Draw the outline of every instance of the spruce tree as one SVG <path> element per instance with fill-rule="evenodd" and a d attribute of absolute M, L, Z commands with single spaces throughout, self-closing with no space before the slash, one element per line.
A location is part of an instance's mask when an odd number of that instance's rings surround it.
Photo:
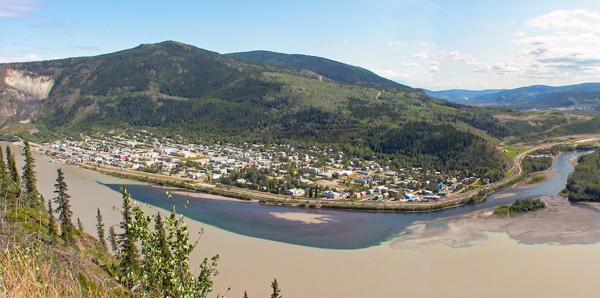
<path fill-rule="evenodd" d="M 23 167 L 22 182 L 23 180 L 25 198 L 28 205 L 33 208 L 39 208 L 44 204 L 40 199 L 39 193 L 36 186 L 37 180 L 35 170 L 34 171 L 35 163 L 34 165 L 35 160 L 32 155 L 30 146 L 28 141 L 26 139 L 24 142 L 25 146 L 23 154 L 25 157 L 25 164 Z"/>
<path fill-rule="evenodd" d="M 80 220 L 79 216 L 77 219 L 77 223 L 79 231 L 83 232 L 84 231 L 84 227 L 81 221 Z"/>
<path fill-rule="evenodd" d="M 102 216 L 99 208 L 97 208 L 97 214 L 96 219 L 97 217 L 97 223 L 96 227 L 97 227 L 98 238 L 100 243 L 102 247 L 106 249 L 107 247 L 107 245 L 105 239 L 105 234 L 104 225 L 102 222 Z"/>
<path fill-rule="evenodd" d="M 109 228 L 109 242 L 110 242 L 113 253 L 113 254 L 117 254 L 118 248 L 118 246 L 116 234 L 114 229 L 114 225 Z"/>
<path fill-rule="evenodd" d="M 51 200 L 48 200 L 48 211 L 49 215 L 48 228 L 48 234 L 50 235 L 51 239 L 54 239 L 58 234 L 56 227 L 56 223 L 55 218 L 53 212 Z"/>
<path fill-rule="evenodd" d="M 157 240 L 156 247 L 160 250 L 162 258 L 166 260 L 170 259 L 171 255 L 168 244 L 164 224 L 162 217 L 160 213 L 157 213 L 156 217 L 155 218 L 155 229 L 157 236 Z"/>
<path fill-rule="evenodd" d="M 249 298 L 249 297 L 246 291 L 244 291 L 244 295 L 243 298 Z"/>
<path fill-rule="evenodd" d="M 119 281 L 130 290 L 135 286 L 136 276 L 140 264 L 139 257 L 139 253 L 135 243 L 136 237 L 134 232 L 132 206 L 130 194 L 127 191 L 125 186 L 122 187 L 123 197 L 123 207 L 122 211 L 123 221 L 119 224 L 124 233 L 119 235 L 119 243 L 120 249 L 118 257 L 119 261 Z"/>
<path fill-rule="evenodd" d="M 12 154 L 10 147 L 11 146 L 6 146 L 7 164 L 8 175 L 9 175 L 12 180 L 11 182 L 13 182 L 15 187 L 15 193 L 17 198 L 19 197 L 21 193 L 20 184 L 20 179 L 17 168 L 14 154 Z"/>
<path fill-rule="evenodd" d="M 67 194 L 67 190 L 68 190 L 66 182 L 64 180 L 64 175 L 61 169 L 57 169 L 58 175 L 55 186 L 56 190 L 53 192 L 57 194 L 57 196 L 54 200 L 58 206 L 55 212 L 59 214 L 59 218 L 61 230 L 61 237 L 65 242 L 68 245 L 72 244 L 74 237 L 73 226 L 71 218 L 72 218 L 72 212 L 70 209 L 70 200 L 69 202 L 70 195 Z"/>
<path fill-rule="evenodd" d="M 279 289 L 278 284 L 276 279 L 274 279 L 271 286 L 273 290 L 273 293 L 271 294 L 271 298 L 282 298 L 282 296 L 280 294 L 281 290 Z"/>

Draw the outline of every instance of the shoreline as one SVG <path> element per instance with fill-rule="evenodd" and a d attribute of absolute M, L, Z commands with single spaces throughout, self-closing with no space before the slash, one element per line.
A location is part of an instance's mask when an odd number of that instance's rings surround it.
<path fill-rule="evenodd" d="M 525 185 L 523 181 L 529 181 L 528 176 L 523 176 L 521 172 L 503 180 L 472 190 L 466 193 L 457 193 L 433 202 L 362 202 L 293 197 L 288 197 L 255 191 L 241 189 L 231 186 L 219 186 L 191 184 L 187 179 L 170 179 L 156 175 L 149 175 L 143 172 L 137 173 L 131 170 L 121 171 L 75 162 L 69 159 L 57 158 L 61 162 L 104 174 L 120 178 L 148 183 L 154 186 L 166 187 L 181 194 L 191 195 L 195 197 L 206 196 L 210 199 L 233 200 L 277 206 L 330 209 L 354 211 L 392 212 L 405 213 L 411 213 L 434 212 L 483 201 L 488 195 L 512 188 L 518 188 L 536 185 Z M 41 154 L 47 154 L 47 148 L 35 143 L 29 143 Z M 546 181 L 552 178 L 554 173 L 549 169 L 552 175 L 544 174 L 547 176 Z M 22 142 L 15 142 L 12 144 L 22 146 Z"/>
<path fill-rule="evenodd" d="M 594 297 L 600 290 L 600 285 L 595 282 L 595 273 L 600 265 L 600 261 L 597 257 L 598 245 L 522 245 L 502 231 L 497 233 L 483 232 L 484 240 L 474 240 L 473 245 L 455 248 L 439 242 L 421 246 L 415 249 L 404 249 L 392 246 L 392 240 L 365 249 L 349 250 L 320 249 L 261 239 L 233 233 L 187 217 L 186 222 L 192 241 L 203 231 L 198 245 L 190 257 L 190 267 L 196 267 L 204 258 L 219 254 L 221 258 L 217 267 L 221 273 L 213 278 L 214 282 L 212 296 L 241 297 L 245 291 L 252 297 L 268 297 L 271 293 L 270 284 L 276 277 L 285 298 L 295 298 L 311 296 L 320 297 L 474 297 L 497 297 L 499 292 L 511 297 L 531 297 L 532 293 L 540 297 Z M 53 196 L 56 168 L 63 167 L 72 197 L 74 218 L 81 217 L 88 233 L 94 233 L 96 207 L 100 208 L 107 227 L 118 223 L 122 216 L 111 206 L 121 206 L 121 194 L 93 181 L 98 178 L 113 180 L 106 175 L 68 165 L 42 164 L 42 160 L 47 163 L 47 158 L 38 158 L 38 184 L 41 192 L 49 199 Z M 519 287 L 505 287 L 517 280 L 527 285 Z M 153 206 L 149 211 L 169 212 Z"/>
<path fill-rule="evenodd" d="M 390 246 L 397 249 L 420 248 L 441 244 L 454 248 L 463 248 L 472 246 L 488 237 L 487 233 L 504 233 L 519 243 L 533 245 L 548 244 L 571 245 L 575 244 L 586 245 L 600 243 L 600 219 L 597 215 L 600 210 L 600 203 L 585 203 L 583 208 L 577 204 L 572 204 L 563 197 L 559 196 L 555 199 L 544 196 L 540 198 L 546 203 L 547 208 L 520 215 L 502 217 L 492 214 L 495 208 L 491 208 L 435 220 L 414 222 L 411 226 L 407 227 L 407 232 L 404 237 L 393 240 Z"/>

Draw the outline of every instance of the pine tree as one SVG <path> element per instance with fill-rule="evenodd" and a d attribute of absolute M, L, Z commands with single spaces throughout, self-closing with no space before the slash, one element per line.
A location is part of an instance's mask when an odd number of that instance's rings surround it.
<path fill-rule="evenodd" d="M 244 295 L 243 298 L 249 298 L 247 293 L 248 292 L 244 291 Z"/>
<path fill-rule="evenodd" d="M 99 208 L 97 208 L 97 214 L 96 219 L 97 217 L 97 223 L 96 227 L 97 227 L 98 238 L 100 243 L 102 247 L 106 249 L 107 247 L 107 245 L 105 239 L 105 234 L 104 225 L 102 222 L 102 216 Z"/>
<path fill-rule="evenodd" d="M 15 186 L 15 191 L 17 199 L 19 197 L 21 193 L 20 184 L 20 179 L 17 168 L 15 158 L 11 151 L 10 146 L 6 146 L 7 164 L 8 175 L 9 175 L 13 182 Z"/>
<path fill-rule="evenodd" d="M 119 243 L 120 249 L 118 257 L 119 261 L 119 281 L 130 290 L 135 286 L 136 276 L 140 264 L 139 257 L 139 253 L 136 244 L 135 245 L 136 238 L 133 225 L 132 206 L 130 194 L 127 191 L 125 186 L 122 187 L 123 197 L 123 208 L 122 210 L 123 220 L 120 224 L 121 229 L 125 232 L 119 235 Z"/>
<path fill-rule="evenodd" d="M 281 290 L 279 289 L 278 284 L 276 279 L 274 279 L 271 286 L 273 289 L 273 293 L 271 294 L 271 298 L 282 298 L 282 296 L 280 294 Z"/>
<path fill-rule="evenodd" d="M 77 223 L 79 231 L 83 232 L 84 231 L 84 227 L 81 221 L 80 220 L 79 216 L 77 219 Z"/>
<path fill-rule="evenodd" d="M 166 260 L 170 259 L 171 255 L 168 244 L 164 224 L 162 217 L 160 213 L 157 213 L 156 217 L 155 218 L 155 230 L 157 234 L 157 242 L 156 247 L 158 247 L 164 260 Z"/>
<path fill-rule="evenodd" d="M 35 163 L 34 165 L 35 160 L 32 155 L 30 146 L 28 141 L 26 139 L 24 142 L 25 146 L 23 154 L 25 157 L 25 165 L 23 166 L 23 170 L 22 179 L 24 187 L 24 193 L 26 197 L 26 201 L 29 206 L 33 208 L 40 208 L 43 204 L 40 199 L 39 193 L 36 186 L 37 180 L 35 170 L 34 171 Z"/>
<path fill-rule="evenodd" d="M 58 195 L 54 200 L 58 205 L 58 206 L 55 212 L 59 214 L 59 218 L 61 230 L 61 237 L 65 242 L 68 245 L 72 244 L 74 237 L 73 226 L 71 218 L 72 218 L 72 212 L 70 209 L 70 200 L 69 202 L 70 195 L 67 194 L 67 190 L 68 190 L 66 182 L 64 180 L 64 175 L 61 169 L 57 169 L 58 175 L 55 186 L 57 190 L 53 191 Z"/>
<path fill-rule="evenodd" d="M 53 240 L 58 234 L 56 227 L 56 223 L 55 218 L 53 212 L 51 200 L 48 200 L 48 211 L 49 215 L 48 228 L 48 233 Z"/>
<path fill-rule="evenodd" d="M 118 246 L 116 234 L 114 229 L 114 225 L 109 228 L 109 242 L 110 242 L 113 253 L 113 254 L 117 254 Z"/>

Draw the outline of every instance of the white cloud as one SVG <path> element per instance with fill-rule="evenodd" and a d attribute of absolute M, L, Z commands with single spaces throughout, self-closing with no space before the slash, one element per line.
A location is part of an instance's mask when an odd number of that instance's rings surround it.
<path fill-rule="evenodd" d="M 428 57 L 427 53 L 423 53 L 425 52 L 421 53 L 420 53 L 412 55 L 411 58 L 420 59 L 427 59 Z"/>
<path fill-rule="evenodd" d="M 409 63 L 405 62 L 401 62 L 400 66 L 405 67 L 420 67 L 421 65 L 420 63 L 412 62 Z"/>
<path fill-rule="evenodd" d="M 410 78 L 411 77 L 405 74 L 400 74 L 393 71 L 389 69 L 384 69 L 382 70 L 374 70 L 375 73 L 383 77 L 391 79 L 400 79 L 405 80 Z"/>
<path fill-rule="evenodd" d="M 19 57 L 0 57 L 0 63 L 4 63 L 21 62 L 27 62 L 44 60 L 44 58 L 40 56 L 34 55 L 36 54 L 30 54 L 25 56 Z"/>
<path fill-rule="evenodd" d="M 0 18 L 22 18 L 27 17 L 27 13 L 32 11 L 40 9 L 37 6 L 36 1 L 32 0 L 0 0 Z"/>
<path fill-rule="evenodd" d="M 431 61 L 428 63 L 431 65 L 439 65 L 446 62 L 457 61 L 463 62 L 474 72 L 486 72 L 490 70 L 491 66 L 486 62 L 481 61 L 470 54 L 466 53 L 462 53 L 458 51 L 449 52 L 441 51 L 431 55 Z"/>
<path fill-rule="evenodd" d="M 598 29 L 598 25 L 592 24 L 575 17 L 581 17 L 581 16 L 600 20 L 600 13 L 596 12 L 589 12 L 584 9 L 577 9 L 572 11 L 564 10 L 557 10 L 545 15 L 540 16 L 526 21 L 525 23 L 527 26 L 545 29 L 568 29 L 591 30 Z"/>
<path fill-rule="evenodd" d="M 527 33 L 523 31 L 519 31 L 517 32 L 512 36 L 518 37 L 522 37 L 527 35 Z"/>
<path fill-rule="evenodd" d="M 345 45 L 349 45 L 349 42 L 347 40 L 343 40 L 343 41 Z"/>
<path fill-rule="evenodd" d="M 544 30 L 541 34 L 534 36 L 528 36 L 518 34 L 522 31 L 517 32 L 516 37 L 521 37 L 512 41 L 516 44 L 523 45 L 522 49 L 513 54 L 513 58 L 494 64 L 491 70 L 496 74 L 539 79 L 555 79 L 560 78 L 597 80 L 600 73 L 600 13 L 583 9 L 574 10 L 557 10 L 526 21 L 525 25 L 534 28 L 540 28 Z"/>
<path fill-rule="evenodd" d="M 449 71 L 448 74 L 454 75 L 458 74 L 454 71 Z"/>
<path fill-rule="evenodd" d="M 420 46 L 427 47 L 428 46 L 428 42 L 422 42 L 418 45 Z"/>
<path fill-rule="evenodd" d="M 432 73 L 437 73 L 441 72 L 440 67 L 436 65 L 432 65 L 429 67 L 429 71 Z"/>
<path fill-rule="evenodd" d="M 406 46 L 406 44 L 396 41 L 392 42 L 388 42 L 387 45 L 392 47 L 399 46 Z"/>

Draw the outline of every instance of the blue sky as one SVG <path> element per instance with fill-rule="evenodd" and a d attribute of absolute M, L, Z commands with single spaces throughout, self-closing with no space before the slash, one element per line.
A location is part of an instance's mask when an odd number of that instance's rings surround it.
<path fill-rule="evenodd" d="M 228 0 L 214 1 L 88 1 L 0 0 L 0 63 L 98 55 L 131 48 L 140 44 L 174 40 L 221 53 L 258 50 L 314 55 L 366 68 L 382 76 L 413 87 L 435 90 L 466 89 L 513 88 L 535 84 L 564 85 L 587 82 L 600 82 L 600 1 L 522 1 L 469 1 L 424 0 L 322 1 L 232 1 Z"/>

